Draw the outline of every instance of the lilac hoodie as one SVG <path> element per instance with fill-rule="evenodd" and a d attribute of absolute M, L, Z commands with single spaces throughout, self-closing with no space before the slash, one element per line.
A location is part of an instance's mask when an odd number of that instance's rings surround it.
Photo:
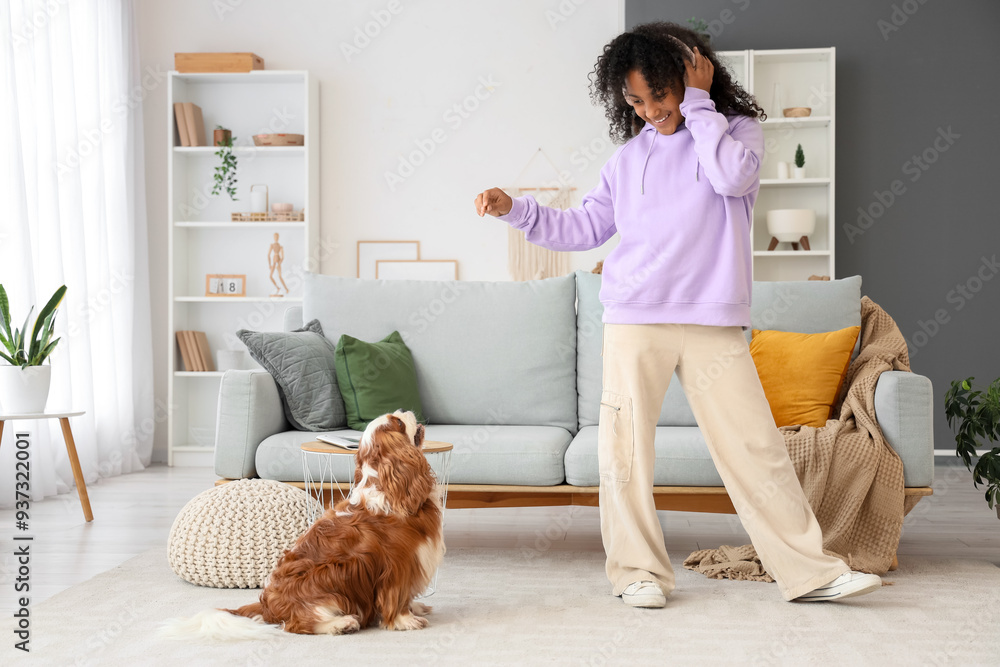
<path fill-rule="evenodd" d="M 579 208 L 561 210 L 539 205 L 532 196 L 515 197 L 510 212 L 498 218 L 525 232 L 528 242 L 557 251 L 576 251 L 600 247 L 618 231 L 621 240 L 604 261 L 600 299 L 604 307 L 603 323 L 688 323 L 749 328 L 752 279 L 751 223 L 753 206 L 759 192 L 759 174 L 763 153 L 763 132 L 757 119 L 736 115 L 728 118 L 717 111 L 707 91 L 688 86 L 679 108 L 685 119 L 673 135 L 662 135 L 648 122 L 637 135 L 621 146 L 602 168 L 599 184 L 583 197 Z"/>

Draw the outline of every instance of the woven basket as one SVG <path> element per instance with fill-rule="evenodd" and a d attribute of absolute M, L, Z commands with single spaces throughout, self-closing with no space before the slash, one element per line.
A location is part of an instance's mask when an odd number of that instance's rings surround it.
<path fill-rule="evenodd" d="M 309 526 L 306 492 L 281 482 L 261 479 L 243 479 L 213 487 L 199 494 L 186 504 L 174 521 L 168 539 L 168 560 L 173 571 L 182 578 L 196 585 L 219 588 L 260 588 L 283 554 Z"/>

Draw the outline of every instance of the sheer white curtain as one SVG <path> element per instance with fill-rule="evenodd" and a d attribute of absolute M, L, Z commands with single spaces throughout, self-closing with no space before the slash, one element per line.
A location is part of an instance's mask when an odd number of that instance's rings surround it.
<path fill-rule="evenodd" d="M 58 314 L 56 332 L 62 338 L 51 358 L 52 378 L 48 407 L 86 410 L 86 415 L 70 420 L 87 485 L 101 478 L 143 469 L 150 461 L 155 418 L 152 377 L 152 356 L 142 144 L 142 99 L 146 92 L 139 69 L 132 0 L 4 0 L 0 2 L 0 278 L 10 298 L 13 319 L 19 327 L 32 303 L 39 309 L 60 284 L 69 288 Z M 66 510 L 79 512 L 71 470 L 57 420 L 7 422 L 0 451 L 0 506 L 10 506 L 14 498 L 14 428 L 32 430 L 31 491 L 34 500 L 68 491 Z"/>

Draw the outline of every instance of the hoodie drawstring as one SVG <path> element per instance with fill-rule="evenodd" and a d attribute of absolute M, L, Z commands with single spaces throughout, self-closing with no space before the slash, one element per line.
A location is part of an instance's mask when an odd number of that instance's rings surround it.
<path fill-rule="evenodd" d="M 643 166 L 640 183 L 640 194 L 644 194 L 644 176 L 646 168 L 652 148 L 656 138 L 657 132 L 653 129 L 652 137 L 645 161 Z"/>

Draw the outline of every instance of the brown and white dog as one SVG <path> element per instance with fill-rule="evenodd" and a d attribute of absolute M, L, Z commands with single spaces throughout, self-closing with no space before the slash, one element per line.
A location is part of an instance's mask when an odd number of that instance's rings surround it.
<path fill-rule="evenodd" d="M 442 529 L 442 509 L 436 480 L 421 449 L 425 431 L 412 412 L 397 411 L 377 418 L 365 430 L 356 455 L 355 484 L 350 496 L 325 512 L 284 554 L 264 584 L 259 601 L 234 610 L 220 609 L 205 611 L 189 619 L 171 619 L 161 628 L 160 637 L 181 639 L 195 637 L 222 639 L 256 638 L 282 631 L 301 634 L 347 634 L 375 624 L 387 629 L 408 630 L 424 628 L 431 608 L 412 599 L 428 586 L 445 553 Z"/>

